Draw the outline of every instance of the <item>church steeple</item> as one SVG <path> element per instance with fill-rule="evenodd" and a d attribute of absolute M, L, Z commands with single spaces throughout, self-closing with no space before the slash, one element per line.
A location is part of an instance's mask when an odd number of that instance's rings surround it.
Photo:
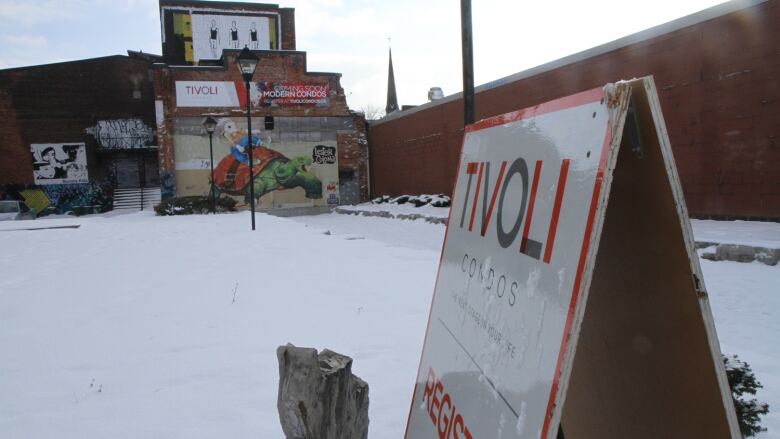
<path fill-rule="evenodd" d="M 388 78 L 387 101 L 386 103 L 385 114 L 388 115 L 391 113 L 399 110 L 398 100 L 397 98 L 392 59 L 392 52 L 389 48 L 389 57 Z"/>

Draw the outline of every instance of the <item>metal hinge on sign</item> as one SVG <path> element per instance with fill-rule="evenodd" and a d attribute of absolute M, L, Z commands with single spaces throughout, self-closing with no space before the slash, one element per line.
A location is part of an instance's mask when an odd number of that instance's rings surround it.
<path fill-rule="evenodd" d="M 640 138 L 639 127 L 633 102 L 632 100 L 628 107 L 625 127 L 628 132 L 629 139 L 635 156 L 640 160 L 643 156 L 642 147 Z"/>

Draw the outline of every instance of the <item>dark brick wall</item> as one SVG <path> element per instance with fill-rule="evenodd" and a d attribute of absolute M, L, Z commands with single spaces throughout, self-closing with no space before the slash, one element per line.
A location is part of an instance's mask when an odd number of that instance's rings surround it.
<path fill-rule="evenodd" d="M 107 177 L 107 172 L 96 152 L 95 138 L 84 131 L 88 128 L 94 126 L 98 120 L 111 119 L 139 118 L 150 127 L 154 126 L 154 100 L 150 77 L 151 63 L 147 60 L 131 58 L 126 56 L 113 56 L 102 58 L 13 69 L 0 70 L 0 158 L 0 185 L 11 184 L 33 184 L 33 175 L 30 143 L 82 142 L 86 144 L 90 180 L 100 180 Z M 140 91 L 140 100 L 133 97 L 134 91 Z"/>
<path fill-rule="evenodd" d="M 478 93 L 476 97 L 477 119 L 493 116 L 585 90 L 622 79 L 654 75 L 689 210 L 692 215 L 703 217 L 743 217 L 780 219 L 780 134 L 780 0 L 770 1 L 690 26 L 530 77 Z M 412 193 L 451 193 L 462 141 L 462 101 L 456 100 L 429 107 L 409 115 L 372 125 L 370 131 L 372 167 L 372 195 Z"/>
<path fill-rule="evenodd" d="M 279 11 L 281 18 L 281 22 L 282 30 L 281 35 L 282 41 L 282 50 L 296 50 L 295 20 L 294 8 L 280 8 Z"/>

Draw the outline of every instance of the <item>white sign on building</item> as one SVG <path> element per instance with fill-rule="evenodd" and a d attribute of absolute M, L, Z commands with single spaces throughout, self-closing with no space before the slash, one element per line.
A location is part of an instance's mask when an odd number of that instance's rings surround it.
<path fill-rule="evenodd" d="M 227 81 L 176 81 L 176 105 L 179 107 L 238 107 L 240 103 L 235 82 Z"/>

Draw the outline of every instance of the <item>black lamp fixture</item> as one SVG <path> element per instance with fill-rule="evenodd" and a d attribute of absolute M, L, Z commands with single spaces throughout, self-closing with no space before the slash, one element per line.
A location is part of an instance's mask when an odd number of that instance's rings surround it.
<path fill-rule="evenodd" d="M 254 54 L 245 46 L 237 58 L 237 64 L 240 72 L 245 83 L 246 95 L 247 128 L 248 140 L 249 177 L 250 195 L 251 223 L 253 232 L 255 229 L 255 203 L 254 186 L 253 163 L 252 151 L 254 145 L 251 126 L 251 112 L 250 89 L 250 84 L 252 77 L 259 62 L 259 58 Z"/>
<path fill-rule="evenodd" d="M 251 51 L 250 51 L 246 45 L 242 50 L 237 58 L 238 67 L 240 71 L 245 82 L 250 82 L 255 71 L 256 67 L 259 62 L 259 58 Z"/>
<path fill-rule="evenodd" d="M 203 126 L 207 132 L 209 136 L 210 162 L 211 171 L 210 188 L 211 210 L 213 215 L 216 212 L 215 207 L 215 191 L 213 157 L 213 134 L 217 125 L 217 121 L 213 117 L 209 116 L 203 121 Z"/>

